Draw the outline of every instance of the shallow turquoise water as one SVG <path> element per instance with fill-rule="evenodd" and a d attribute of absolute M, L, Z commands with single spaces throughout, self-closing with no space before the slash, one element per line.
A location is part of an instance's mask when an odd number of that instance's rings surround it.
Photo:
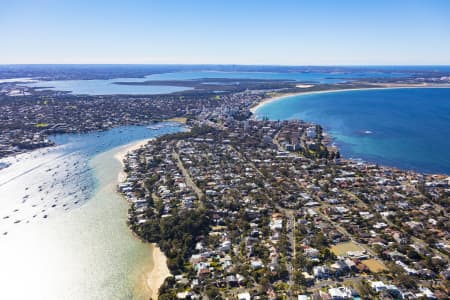
<path fill-rule="evenodd" d="M 135 238 L 126 225 L 128 204 L 117 192 L 117 178 L 122 165 L 115 157 L 116 153 L 123 151 L 129 144 L 139 140 L 152 138 L 162 134 L 181 131 L 181 127 L 171 122 L 157 130 L 151 130 L 143 126 L 133 126 L 121 127 L 103 132 L 85 134 L 60 135 L 52 137 L 60 146 L 31 152 L 9 160 L 13 163 L 7 168 L 0 170 L 0 266 L 0 280 L 3 284 L 0 290 L 0 299 L 65 299 L 72 300 L 85 299 L 89 300 L 106 299 L 148 299 L 144 286 L 146 275 L 153 263 L 151 247 Z M 26 202 L 22 201 L 23 194 L 29 195 Z"/>
<path fill-rule="evenodd" d="M 440 88 L 406 88 L 397 89 L 346 91 L 303 95 L 290 97 L 266 104 L 258 109 L 256 113 L 259 117 L 266 116 L 273 120 L 282 119 L 301 119 L 321 124 L 331 135 L 345 157 L 359 158 L 369 161 L 397 167 L 427 172 L 445 173 L 450 174 L 450 89 Z"/>

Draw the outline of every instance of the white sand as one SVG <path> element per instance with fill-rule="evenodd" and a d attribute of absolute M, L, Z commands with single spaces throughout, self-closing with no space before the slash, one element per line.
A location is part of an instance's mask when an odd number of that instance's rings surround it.
<path fill-rule="evenodd" d="M 148 143 L 151 139 L 145 139 L 147 140 L 142 140 L 123 146 L 121 150 L 117 152 L 114 156 L 122 165 L 122 167 L 124 166 L 123 161 L 128 153 L 129 153 L 140 148 Z M 122 170 L 119 172 L 118 177 L 118 183 L 124 182 L 126 180 L 127 174 Z"/>
<path fill-rule="evenodd" d="M 151 294 L 151 299 L 156 300 L 158 299 L 158 294 L 160 286 L 163 284 L 166 278 L 172 276 L 167 266 L 167 259 L 164 254 L 156 244 L 152 244 L 153 262 L 153 267 L 148 274 L 147 279 L 147 286 L 149 287 Z"/>

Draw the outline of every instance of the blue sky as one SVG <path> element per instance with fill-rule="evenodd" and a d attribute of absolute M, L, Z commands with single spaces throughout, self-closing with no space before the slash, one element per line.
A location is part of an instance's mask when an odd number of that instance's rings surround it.
<path fill-rule="evenodd" d="M 450 0 L 378 0 L 374 1 L 356 0 L 326 1 L 276 0 L 182 0 L 139 1 L 135 0 L 0 0 L 0 25 L 2 29 L 0 48 L 0 63 L 172 63 L 326 65 L 450 64 Z"/>

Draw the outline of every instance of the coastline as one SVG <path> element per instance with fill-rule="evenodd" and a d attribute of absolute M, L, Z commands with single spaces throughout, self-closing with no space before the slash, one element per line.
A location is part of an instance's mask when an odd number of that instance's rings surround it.
<path fill-rule="evenodd" d="M 151 249 L 152 257 L 151 262 L 149 268 L 145 273 L 143 280 L 143 284 L 138 286 L 142 286 L 149 298 L 154 300 L 158 299 L 159 288 L 164 282 L 166 278 L 172 276 L 167 266 L 167 259 L 157 244 L 153 243 L 148 245 Z M 121 163 L 122 168 L 118 175 L 117 179 L 117 183 L 125 182 L 127 175 L 123 169 L 124 165 L 123 161 L 127 154 L 132 151 L 136 150 L 145 145 L 152 139 L 144 139 L 125 146 L 113 156 Z M 133 234 L 137 239 L 138 237 L 134 233 Z"/>
<path fill-rule="evenodd" d="M 256 121 L 260 119 L 257 114 L 257 110 L 267 104 L 288 98 L 302 95 L 317 94 L 358 91 L 379 90 L 390 90 L 413 89 L 450 89 L 450 84 L 412 84 L 408 85 L 404 84 L 403 85 L 395 84 L 386 84 L 382 85 L 378 85 L 373 87 L 334 89 L 315 91 L 309 91 L 281 94 L 283 95 L 278 94 L 265 98 L 251 106 L 250 110 L 252 113 L 251 119 Z M 393 166 L 392 163 L 382 163 L 372 160 L 368 160 L 367 163 L 371 163 L 380 164 L 385 167 L 397 170 L 402 170 L 415 172 L 425 174 L 434 174 L 448 176 L 448 174 L 444 171 L 422 170 L 413 167 Z M 324 131 L 324 136 L 328 139 L 327 143 L 329 146 L 341 148 L 338 146 L 334 145 L 334 139 L 332 135 Z M 345 157 L 341 157 L 342 160 L 351 161 L 358 161 L 360 158 Z"/>
<path fill-rule="evenodd" d="M 354 91 L 377 90 L 399 89 L 416 88 L 450 88 L 450 85 L 430 85 L 428 84 L 406 85 L 386 84 L 384 85 L 374 85 L 374 87 L 352 88 L 338 89 L 334 89 L 314 91 L 302 91 L 294 93 L 280 94 L 275 95 L 271 97 L 263 99 L 263 100 L 250 107 L 250 110 L 255 118 L 256 111 L 263 106 L 270 103 L 286 98 L 303 95 L 318 94 L 328 93 L 343 92 Z"/>
<path fill-rule="evenodd" d="M 115 159 L 119 161 L 122 167 L 122 168 L 118 175 L 117 182 L 117 183 L 121 183 L 125 181 L 127 177 L 126 173 L 123 169 L 124 165 L 123 161 L 128 153 L 138 149 L 147 144 L 151 139 L 143 139 L 145 140 L 140 140 L 124 146 L 122 146 L 122 149 L 117 152 L 114 156 Z"/>

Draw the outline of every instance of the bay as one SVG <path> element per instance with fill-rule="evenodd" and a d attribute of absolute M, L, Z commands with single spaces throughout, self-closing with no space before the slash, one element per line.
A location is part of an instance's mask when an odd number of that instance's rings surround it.
<path fill-rule="evenodd" d="M 1 299 L 148 299 L 149 295 L 145 285 L 146 275 L 153 266 L 151 246 L 138 240 L 126 225 L 128 204 L 117 192 L 117 178 L 122 166 L 115 156 L 126 149 L 130 143 L 172 132 L 178 132 L 184 129 L 175 123 L 163 123 L 155 131 L 142 126 L 119 127 L 108 131 L 83 134 L 66 134 L 51 137 L 58 143 L 57 147 L 39 150 L 3 160 L 12 164 L 0 171 L 0 265 Z M 24 203 L 24 195 L 28 195 Z"/>
<path fill-rule="evenodd" d="M 172 93 L 192 89 L 188 87 L 170 86 L 136 85 L 126 85 L 114 84 L 117 82 L 138 82 L 162 80 L 189 80 L 209 78 L 214 78 L 218 79 L 222 78 L 231 79 L 288 80 L 313 83 L 326 83 L 330 84 L 349 81 L 356 79 L 373 78 L 390 78 L 405 77 L 409 75 L 408 70 L 403 70 L 394 71 L 390 69 L 383 71 L 378 70 L 370 71 L 358 71 L 324 72 L 315 71 L 311 72 L 243 72 L 238 71 L 234 72 L 216 71 L 186 71 L 162 73 L 149 75 L 141 78 L 125 78 L 85 80 L 66 80 L 40 81 L 24 83 L 22 85 L 36 88 L 70 92 L 74 94 L 99 95 L 122 94 L 136 95 Z"/>
<path fill-rule="evenodd" d="M 429 173 L 450 173 L 450 88 L 397 88 L 389 89 L 343 91 L 299 95 L 285 98 L 262 105 L 255 113 L 259 118 L 266 117 L 273 120 L 300 119 L 320 124 L 329 132 L 345 157 L 357 158 L 386 165 Z"/>

